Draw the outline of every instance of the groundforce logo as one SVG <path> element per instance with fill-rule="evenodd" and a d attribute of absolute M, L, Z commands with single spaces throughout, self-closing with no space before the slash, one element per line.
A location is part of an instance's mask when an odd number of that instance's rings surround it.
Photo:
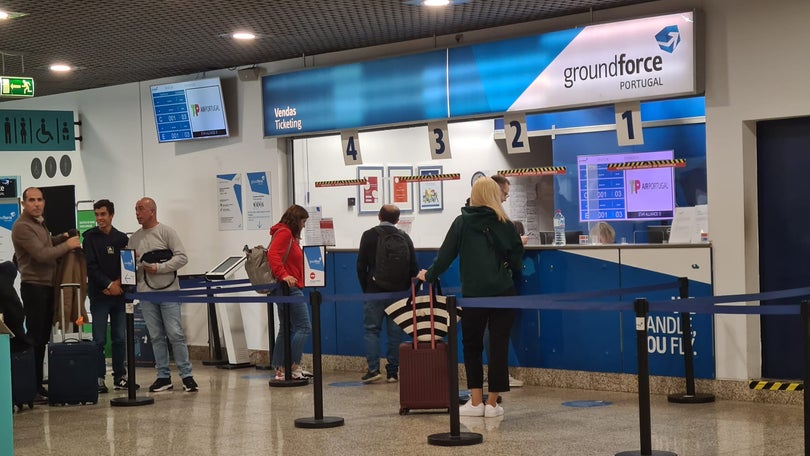
<path fill-rule="evenodd" d="M 663 59 L 661 55 L 651 55 L 639 57 L 629 56 L 625 53 L 615 54 L 612 61 L 578 66 L 567 67 L 563 70 L 564 88 L 572 88 L 576 83 L 607 78 L 623 77 L 635 77 L 636 79 L 622 81 L 620 85 L 622 89 L 654 86 L 663 84 L 660 78 L 653 75 L 664 70 Z M 668 53 L 673 53 L 680 43 L 680 33 L 676 24 L 664 28 L 654 36 L 660 48 Z"/>
<path fill-rule="evenodd" d="M 679 29 L 677 25 L 672 25 L 664 28 L 657 34 L 655 36 L 660 49 L 668 53 L 673 53 L 680 43 L 681 41 Z"/>

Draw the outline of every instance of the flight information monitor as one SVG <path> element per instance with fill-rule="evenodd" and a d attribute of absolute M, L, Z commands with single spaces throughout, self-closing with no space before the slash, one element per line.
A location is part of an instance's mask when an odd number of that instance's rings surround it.
<path fill-rule="evenodd" d="M 579 217 L 581 222 L 602 221 L 636 221 L 673 219 L 675 205 L 674 168 L 669 162 L 673 160 L 674 150 L 603 155 L 582 155 L 577 157 L 577 164 L 579 192 Z M 618 165 L 622 169 L 612 169 Z"/>

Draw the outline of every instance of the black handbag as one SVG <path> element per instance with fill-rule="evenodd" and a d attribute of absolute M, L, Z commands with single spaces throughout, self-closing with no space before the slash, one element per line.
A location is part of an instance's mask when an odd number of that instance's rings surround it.
<path fill-rule="evenodd" d="M 151 264 L 155 264 L 164 263 L 170 260 L 173 256 L 173 252 L 169 249 L 162 249 L 146 252 L 141 255 L 139 261 Z M 177 276 L 177 272 L 173 270 L 173 278 L 171 282 L 162 287 L 153 287 L 149 282 L 147 272 L 143 274 L 145 283 L 150 289 L 157 290 L 165 289 L 172 285 Z"/>

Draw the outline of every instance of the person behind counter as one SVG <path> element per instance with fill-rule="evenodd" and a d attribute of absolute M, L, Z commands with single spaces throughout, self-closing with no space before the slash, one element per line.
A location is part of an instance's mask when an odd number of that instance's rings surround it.
<path fill-rule="evenodd" d="M 599 244 L 611 244 L 615 243 L 615 231 L 611 225 L 604 221 L 600 221 L 590 229 L 589 235 L 591 239 L 596 239 Z"/>

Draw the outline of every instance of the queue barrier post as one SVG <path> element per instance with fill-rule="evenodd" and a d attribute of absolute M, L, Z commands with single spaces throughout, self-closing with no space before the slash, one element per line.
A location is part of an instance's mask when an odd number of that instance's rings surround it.
<path fill-rule="evenodd" d="M 428 436 L 428 443 L 437 446 L 466 446 L 483 443 L 483 434 L 468 432 L 460 432 L 458 378 L 458 354 L 456 297 L 450 294 L 446 299 L 448 318 L 447 326 L 448 330 L 447 336 L 448 340 L 448 384 L 450 404 L 449 410 L 450 422 L 450 432 L 433 434 Z"/>
<path fill-rule="evenodd" d="M 314 408 L 314 416 L 306 418 L 299 418 L 294 421 L 295 427 L 302 428 L 327 428 L 338 427 L 344 425 L 344 419 L 341 417 L 331 416 L 323 417 L 323 392 L 322 359 L 320 312 L 322 300 L 322 294 L 317 290 L 313 290 L 310 294 L 309 298 L 312 309 L 313 365 L 313 386 Z"/>
<path fill-rule="evenodd" d="M 668 395 L 668 401 L 674 403 L 683 403 L 690 404 L 715 402 L 715 395 L 708 393 L 696 393 L 695 388 L 694 365 L 694 356 L 692 343 L 691 316 L 690 312 L 681 312 L 680 316 L 682 328 L 682 345 L 684 348 L 684 367 L 686 386 L 686 393 L 676 393 Z M 684 277 L 679 277 L 679 299 L 688 299 L 689 295 L 689 290 L 688 278 Z"/>
<path fill-rule="evenodd" d="M 126 303 L 126 339 L 128 387 L 128 393 L 127 397 L 120 397 L 110 399 L 110 406 L 139 406 L 153 404 L 155 398 L 146 396 L 136 397 L 135 363 L 134 336 L 134 303 L 128 300 Z"/>
<path fill-rule="evenodd" d="M 634 302 L 636 334 L 637 343 L 638 375 L 639 417 L 641 451 L 628 451 L 617 453 L 616 456 L 677 456 L 676 453 L 665 451 L 653 451 L 651 441 L 650 387 L 649 382 L 649 364 L 647 344 L 647 316 L 649 312 L 649 301 L 645 298 L 636 298 Z"/>

